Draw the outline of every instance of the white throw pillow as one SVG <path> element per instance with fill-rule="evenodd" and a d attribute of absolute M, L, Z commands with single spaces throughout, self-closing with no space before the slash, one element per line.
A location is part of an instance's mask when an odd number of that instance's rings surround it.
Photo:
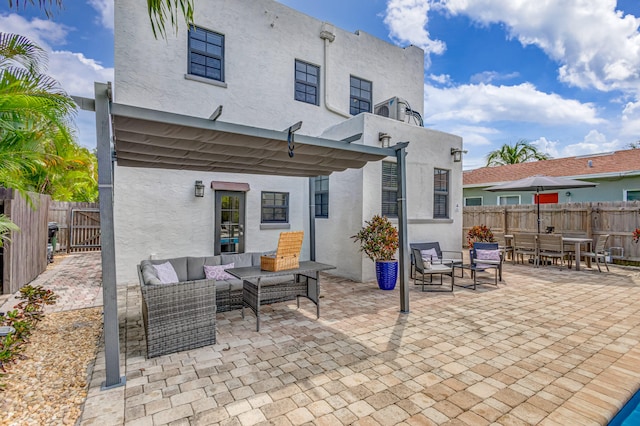
<path fill-rule="evenodd" d="M 171 263 L 167 261 L 166 263 L 161 264 L 153 265 L 157 272 L 158 278 L 162 284 L 176 283 L 180 281 L 179 280 L 175 270 Z"/>
<path fill-rule="evenodd" d="M 500 261 L 500 251 L 498 250 L 488 250 L 476 249 L 476 259 L 479 260 L 487 260 Z"/>
<path fill-rule="evenodd" d="M 431 248 L 426 250 L 421 250 L 421 257 L 425 260 L 429 260 L 429 261 L 433 260 L 438 259 L 438 255 L 436 250 L 435 248 Z"/>
<path fill-rule="evenodd" d="M 234 268 L 234 263 L 223 265 L 218 265 L 214 266 L 204 265 L 204 270 L 206 278 L 209 279 L 221 280 L 234 279 L 235 277 L 224 271 L 227 269 Z"/>

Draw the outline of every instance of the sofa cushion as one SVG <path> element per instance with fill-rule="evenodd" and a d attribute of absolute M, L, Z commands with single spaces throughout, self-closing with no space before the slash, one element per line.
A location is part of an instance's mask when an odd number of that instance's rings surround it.
<path fill-rule="evenodd" d="M 205 279 L 205 273 L 203 267 L 204 265 L 208 265 L 212 266 L 221 264 L 220 256 L 205 256 L 203 257 L 190 257 L 187 259 L 188 279 L 189 281 Z"/>
<path fill-rule="evenodd" d="M 149 260 L 142 260 L 140 266 L 141 272 L 144 284 L 151 285 L 158 285 L 162 283 L 158 277 L 157 271 Z"/>
<path fill-rule="evenodd" d="M 435 248 L 432 248 L 424 250 L 420 250 L 422 258 L 426 260 L 431 260 L 438 259 L 438 254 Z"/>
<path fill-rule="evenodd" d="M 229 279 L 224 281 L 224 282 L 229 284 L 230 285 L 230 289 L 232 292 L 235 291 L 242 291 L 243 289 L 243 281 L 239 279 L 235 278 L 231 279 Z"/>
<path fill-rule="evenodd" d="M 156 269 L 158 278 L 162 284 L 166 284 L 175 283 L 179 282 L 179 279 L 174 268 L 169 261 L 161 264 L 156 264 L 152 266 Z"/>
<path fill-rule="evenodd" d="M 252 266 L 252 259 L 253 253 L 239 253 L 235 254 L 221 254 L 221 264 L 227 264 L 234 263 L 235 267 L 247 267 Z"/>
<path fill-rule="evenodd" d="M 223 280 L 232 279 L 235 277 L 229 274 L 224 270 L 235 267 L 233 263 L 225 265 L 204 265 L 203 268 L 207 279 Z"/>
<path fill-rule="evenodd" d="M 158 260 L 156 259 L 150 261 L 151 264 L 156 265 L 164 263 L 168 261 L 171 263 L 177 275 L 180 282 L 188 281 L 187 264 L 187 257 L 181 257 L 179 258 L 174 258 Z"/>

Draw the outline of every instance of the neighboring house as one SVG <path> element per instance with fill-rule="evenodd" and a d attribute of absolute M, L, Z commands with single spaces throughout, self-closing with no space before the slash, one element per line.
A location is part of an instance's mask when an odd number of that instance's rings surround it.
<path fill-rule="evenodd" d="M 540 197 L 540 203 L 556 203 L 611 201 L 627 201 L 640 200 L 640 148 L 620 151 L 524 163 L 493 167 L 486 167 L 463 172 L 463 184 L 464 206 L 524 204 L 534 204 L 534 192 L 489 192 L 484 189 L 494 185 L 536 175 L 558 176 L 590 181 L 599 184 L 594 188 L 572 189 L 544 192 Z"/>
<path fill-rule="evenodd" d="M 114 102 L 207 119 L 220 105 L 224 108 L 216 120 L 281 131 L 302 120 L 302 128 L 296 133 L 336 140 L 363 135 L 350 143 L 376 146 L 407 142 L 407 205 L 410 241 L 440 241 L 444 250 L 461 248 L 462 163 L 454 162 L 451 152 L 462 148 L 460 137 L 420 127 L 424 98 L 424 52 L 415 46 L 397 47 L 363 32 L 349 33 L 270 0 L 243 2 L 215 0 L 197 3 L 194 28 L 181 27 L 176 34 L 156 41 L 148 26 L 148 12 L 143 3 L 115 0 L 115 69 Z M 275 249 L 280 231 L 305 230 L 302 258 L 309 259 L 309 178 L 122 167 L 116 164 L 114 172 L 114 217 L 117 281 L 121 283 L 136 280 L 135 265 L 148 256 L 160 258 Z M 360 281 L 374 279 L 375 269 L 350 238 L 375 214 L 397 217 L 396 158 L 312 179 L 316 189 L 315 206 L 316 260 L 337 266 L 333 273 Z M 194 183 L 199 180 L 205 188 L 203 197 L 194 197 Z"/>

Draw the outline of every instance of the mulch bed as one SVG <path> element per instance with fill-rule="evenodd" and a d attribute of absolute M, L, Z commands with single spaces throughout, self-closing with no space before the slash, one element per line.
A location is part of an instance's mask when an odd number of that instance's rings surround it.
<path fill-rule="evenodd" d="M 11 365 L 0 381 L 5 387 L 0 392 L 0 425 L 74 425 L 80 416 L 83 404 L 87 395 L 90 365 L 94 362 L 102 330 L 102 307 L 46 314 L 43 320 L 37 324 L 22 352 L 24 358 Z"/>

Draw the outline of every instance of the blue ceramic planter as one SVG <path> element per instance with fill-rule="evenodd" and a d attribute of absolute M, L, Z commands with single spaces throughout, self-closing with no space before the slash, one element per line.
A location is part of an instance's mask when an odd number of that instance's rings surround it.
<path fill-rule="evenodd" d="M 391 261 L 376 261 L 376 276 L 379 287 L 382 290 L 393 290 L 396 284 L 398 273 L 398 261 L 393 260 Z"/>

